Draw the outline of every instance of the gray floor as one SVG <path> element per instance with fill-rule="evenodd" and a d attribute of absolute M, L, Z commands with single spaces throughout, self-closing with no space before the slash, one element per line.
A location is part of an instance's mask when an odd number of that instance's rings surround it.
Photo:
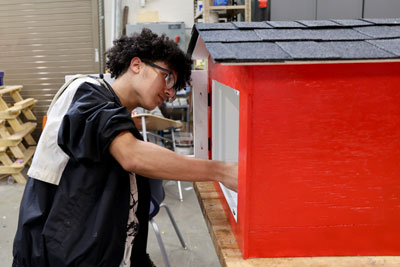
<path fill-rule="evenodd" d="M 170 181 L 165 183 L 166 198 L 164 202 L 170 207 L 188 247 L 185 251 L 181 246 L 167 215 L 166 211 L 163 208 L 155 218 L 161 232 L 164 243 L 170 260 L 171 266 L 176 267 L 216 267 L 220 266 L 215 251 L 202 215 L 191 183 L 186 182 L 182 183 L 183 191 L 183 202 L 178 201 L 178 196 L 177 183 Z M 19 205 L 23 192 L 24 186 L 19 184 L 9 184 L 6 179 L 0 179 L 0 267 L 6 267 L 11 266 L 12 258 L 12 243 L 16 229 Z M 148 251 L 156 266 L 160 267 L 164 266 L 159 247 L 152 227 L 149 224 L 149 238 Z"/>

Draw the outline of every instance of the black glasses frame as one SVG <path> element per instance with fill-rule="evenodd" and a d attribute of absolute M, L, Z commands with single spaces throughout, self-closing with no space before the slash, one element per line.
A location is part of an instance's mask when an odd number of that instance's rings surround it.
<path fill-rule="evenodd" d="M 168 89 L 172 88 L 176 91 L 175 85 L 176 85 L 175 77 L 173 75 L 172 71 L 169 70 L 158 65 L 153 63 L 146 60 L 141 60 L 146 64 L 147 64 L 152 67 L 156 68 L 167 73 L 169 74 L 167 75 L 171 75 L 171 76 L 174 80 L 174 84 L 169 88 Z"/>

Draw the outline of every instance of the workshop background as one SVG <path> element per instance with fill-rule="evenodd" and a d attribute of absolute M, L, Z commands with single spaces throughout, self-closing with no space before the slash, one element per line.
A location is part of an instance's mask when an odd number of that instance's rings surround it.
<path fill-rule="evenodd" d="M 13 169 L 13 173 L 6 168 L 0 169 L 0 267 L 12 265 L 12 244 L 17 224 L 19 204 L 24 188 L 24 183 L 15 183 L 19 174 L 25 177 L 29 161 L 33 153 L 23 153 L 35 145 L 32 140 L 38 141 L 42 128 L 43 120 L 53 97 L 68 75 L 106 73 L 104 52 L 112 46 L 112 41 L 123 34 L 129 34 L 145 27 L 165 33 L 186 51 L 194 23 L 242 21 L 354 19 L 363 18 L 389 18 L 400 17 L 400 0 L 394 0 L 268 0 L 89 0 L 0 0 L 0 100 L 6 104 L 0 107 L 0 111 L 4 111 L 10 106 L 27 108 L 33 112 L 34 117 L 22 116 L 14 118 L 25 135 L 18 140 L 24 143 L 20 151 L 13 151 L 9 159 Z M 183 201 L 179 201 L 179 193 L 175 182 L 165 182 L 166 197 L 165 202 L 170 207 L 188 247 L 185 251 L 180 244 L 165 210 L 160 211 L 156 218 L 167 252 L 171 266 L 220 266 L 193 188 L 192 183 L 182 183 Z M 183 121 L 182 136 L 193 136 L 193 121 L 190 88 L 181 91 L 175 102 L 164 106 L 163 115 L 170 119 Z M 153 229 L 149 226 L 149 253 L 157 266 L 165 266 Z M 207 64 L 203 59 L 195 62 L 194 69 L 205 69 Z M 17 153 L 28 154 L 22 161 L 15 160 Z M 0 123 L 0 130 L 7 130 L 6 126 Z M 182 149 L 183 153 L 191 154 L 190 150 Z M 7 167 L 4 161 L 0 167 Z"/>

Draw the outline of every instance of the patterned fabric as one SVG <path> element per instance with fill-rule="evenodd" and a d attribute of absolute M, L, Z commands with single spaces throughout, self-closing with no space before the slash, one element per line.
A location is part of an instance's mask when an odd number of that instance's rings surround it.
<path fill-rule="evenodd" d="M 137 218 L 135 214 L 137 209 L 138 199 L 138 194 L 136 182 L 136 176 L 133 172 L 130 175 L 130 198 L 129 215 L 127 225 L 127 234 L 125 246 L 124 256 L 122 261 L 120 267 L 130 266 L 130 259 L 135 236 L 136 236 L 139 230 L 139 223 Z"/>

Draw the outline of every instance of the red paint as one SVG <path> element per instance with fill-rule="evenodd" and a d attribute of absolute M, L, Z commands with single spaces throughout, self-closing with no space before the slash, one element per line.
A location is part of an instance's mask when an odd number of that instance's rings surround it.
<path fill-rule="evenodd" d="M 233 66 L 209 63 L 210 86 L 213 79 L 240 91 L 239 146 L 239 180 L 238 223 L 234 220 L 227 208 L 227 213 L 244 258 L 255 257 L 329 256 L 356 255 L 400 255 L 400 139 L 400 62 L 386 63 L 360 63 L 293 65 Z"/>
<path fill-rule="evenodd" d="M 259 8 L 267 8 L 267 0 L 258 0 Z"/>
<path fill-rule="evenodd" d="M 251 146 L 248 143 L 249 138 L 252 131 L 251 125 L 246 123 L 252 119 L 248 117 L 250 115 L 253 84 L 253 80 L 249 76 L 248 67 L 240 66 L 224 67 L 219 64 L 212 64 L 212 59 L 209 58 L 208 63 L 209 61 L 209 92 L 211 92 L 212 80 L 223 81 L 221 82 L 228 86 L 240 90 L 239 125 L 246 125 L 246 127 L 240 127 L 239 132 L 239 166 L 239 188 L 247 188 L 246 184 L 249 180 L 240 178 L 250 176 L 249 173 L 252 169 L 249 167 L 251 155 L 247 153 L 247 148 Z M 229 209 L 228 204 L 224 202 L 225 211 L 240 248 L 245 258 L 247 258 L 245 249 L 248 243 L 248 236 L 243 234 L 249 231 L 249 224 L 243 222 L 248 222 L 248 214 L 244 212 L 238 213 L 238 222 L 237 224 Z M 238 195 L 238 210 L 249 210 L 249 207 L 245 207 L 251 202 L 245 201 L 247 197 L 247 190 L 241 190 L 241 194 Z M 211 127 L 211 109 L 209 115 L 209 136 L 211 137 L 212 130 Z M 219 184 L 215 183 L 216 188 L 222 197 L 223 199 L 223 194 L 220 188 Z M 211 157 L 211 152 L 212 148 L 210 148 L 210 159 Z"/>

